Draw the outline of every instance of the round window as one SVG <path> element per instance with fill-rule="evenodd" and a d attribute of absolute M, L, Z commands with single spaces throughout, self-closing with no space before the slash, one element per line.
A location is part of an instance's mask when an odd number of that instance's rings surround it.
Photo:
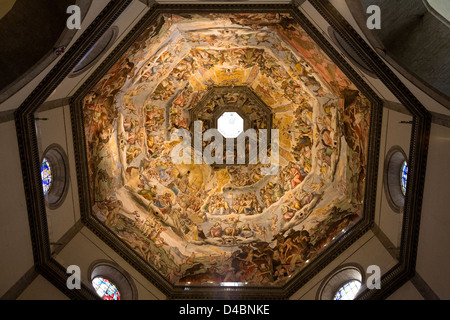
<path fill-rule="evenodd" d="M 90 266 L 88 271 L 89 277 L 92 287 L 99 297 L 104 300 L 132 300 L 137 299 L 137 290 L 131 277 L 126 271 L 115 263 L 111 261 L 100 260 L 95 262 Z"/>
<path fill-rule="evenodd" d="M 323 281 L 317 293 L 317 300 L 354 300 L 363 287 L 364 280 L 364 271 L 361 266 L 354 264 L 346 264 L 337 268 L 328 275 Z"/>
<path fill-rule="evenodd" d="M 92 285 L 94 288 L 99 297 L 104 300 L 120 300 L 120 294 L 118 288 L 117 290 L 117 286 L 107 279 L 102 277 L 95 277 L 92 281 Z"/>
<path fill-rule="evenodd" d="M 361 282 L 357 280 L 352 280 L 348 282 L 341 286 L 334 296 L 333 300 L 352 300 L 355 298 L 359 291 L 361 287 Z"/>
<path fill-rule="evenodd" d="M 400 213 L 404 205 L 407 182 L 408 166 L 405 152 L 398 146 L 394 146 L 388 152 L 385 160 L 384 179 L 384 186 L 387 202 L 394 212 Z"/>
<path fill-rule="evenodd" d="M 41 163 L 41 176 L 43 192 L 47 206 L 51 209 L 55 209 L 63 203 L 68 190 L 69 174 L 67 157 L 63 149 L 59 145 L 53 144 L 47 148 L 43 155 Z"/>

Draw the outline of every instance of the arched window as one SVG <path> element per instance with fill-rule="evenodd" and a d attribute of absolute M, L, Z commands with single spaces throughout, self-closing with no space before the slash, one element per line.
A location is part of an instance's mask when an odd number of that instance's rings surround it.
<path fill-rule="evenodd" d="M 107 279 L 99 276 L 100 277 L 95 277 L 92 281 L 92 285 L 94 288 L 99 297 L 103 299 L 104 300 L 120 300 L 120 294 L 118 289 L 117 286 Z"/>
<path fill-rule="evenodd" d="M 357 280 L 350 280 L 341 286 L 337 292 L 335 294 L 333 300 L 352 300 L 355 298 L 359 291 L 361 287 L 361 282 Z"/>
<path fill-rule="evenodd" d="M 400 213 L 404 205 L 407 182 L 408 166 L 405 152 L 398 146 L 393 146 L 388 152 L 385 160 L 384 175 L 384 187 L 387 200 L 389 205 L 394 212 Z"/>
<path fill-rule="evenodd" d="M 69 175 L 68 160 L 65 152 L 62 147 L 56 144 L 51 144 L 45 151 L 42 157 L 41 164 L 41 176 L 44 198 L 48 207 L 51 209 L 56 209 L 63 203 L 69 187 Z"/>
<path fill-rule="evenodd" d="M 358 264 L 346 264 L 340 266 L 331 272 L 323 281 L 317 293 L 317 300 L 354 300 L 361 289 L 364 279 L 364 271 Z"/>
<path fill-rule="evenodd" d="M 104 300 L 132 300 L 137 299 L 137 290 L 132 279 L 125 270 L 115 263 L 110 261 L 102 260 L 93 263 L 89 269 L 89 280 L 94 291 Z"/>

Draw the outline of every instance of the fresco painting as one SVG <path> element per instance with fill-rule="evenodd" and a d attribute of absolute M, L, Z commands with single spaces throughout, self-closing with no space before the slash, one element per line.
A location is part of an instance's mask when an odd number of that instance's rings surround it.
<path fill-rule="evenodd" d="M 281 14 L 194 14 L 188 15 L 161 15 L 137 40 L 85 98 L 83 106 L 87 155 L 89 168 L 92 214 L 174 286 L 217 286 L 223 283 L 236 282 L 245 286 L 283 286 L 362 218 L 363 211 L 370 115 L 370 103 L 363 95 L 290 16 Z M 276 175 L 261 175 L 262 164 L 213 166 L 205 164 L 173 164 L 170 152 L 181 141 L 170 141 L 171 133 L 178 128 L 190 129 L 193 120 L 190 112 L 211 89 L 217 87 L 247 86 L 270 108 L 272 115 L 272 128 L 280 131 L 280 169 Z M 241 102 L 256 129 L 267 128 L 268 123 L 259 119 L 257 106 Z M 212 101 L 196 114 L 206 125 L 214 106 Z M 220 97 L 230 104 L 239 104 L 240 96 L 231 94 Z"/>

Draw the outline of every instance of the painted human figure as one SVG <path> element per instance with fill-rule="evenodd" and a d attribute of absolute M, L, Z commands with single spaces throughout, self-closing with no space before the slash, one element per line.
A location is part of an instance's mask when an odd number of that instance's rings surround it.
<path fill-rule="evenodd" d="M 303 181 L 303 177 L 298 169 L 294 167 L 292 167 L 291 170 L 291 183 L 292 189 L 293 189 Z"/>
<path fill-rule="evenodd" d="M 172 203 L 171 199 L 170 194 L 166 193 L 161 196 L 155 201 L 155 205 L 159 208 L 162 213 L 164 214 L 169 213 L 167 212 L 171 210 Z"/>
<path fill-rule="evenodd" d="M 222 226 L 221 226 L 219 222 L 217 222 L 214 226 L 210 228 L 210 235 L 213 237 L 221 237 L 223 232 Z"/>

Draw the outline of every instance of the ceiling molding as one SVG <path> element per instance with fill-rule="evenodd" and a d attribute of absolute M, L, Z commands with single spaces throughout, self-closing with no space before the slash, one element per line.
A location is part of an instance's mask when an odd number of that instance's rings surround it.
<path fill-rule="evenodd" d="M 21 294 L 25 291 L 38 276 L 39 274 L 36 270 L 35 266 L 33 265 L 10 289 L 0 297 L 0 300 L 17 300 Z"/>
<path fill-rule="evenodd" d="M 67 97 L 65 98 L 57 99 L 55 100 L 47 101 L 40 106 L 38 110 L 38 112 L 42 112 L 51 110 L 57 108 L 68 106 L 70 102 L 71 97 Z"/>
<path fill-rule="evenodd" d="M 382 101 L 313 25 L 294 5 L 238 4 L 217 4 L 199 5 L 172 4 L 168 5 L 154 5 L 149 11 L 104 61 L 97 70 L 77 92 L 71 100 L 71 112 L 74 137 L 77 175 L 79 190 L 81 217 L 83 223 L 159 289 L 171 299 L 185 298 L 202 299 L 238 298 L 243 299 L 287 299 L 373 226 L 379 160 L 378 155 L 382 116 Z M 175 287 L 154 270 L 127 245 L 89 213 L 91 209 L 85 144 L 82 124 L 81 99 L 136 39 L 144 29 L 162 13 L 183 13 L 188 12 L 219 12 L 223 13 L 262 12 L 288 12 L 322 48 L 367 97 L 372 103 L 370 130 L 369 155 L 366 189 L 371 189 L 372 193 L 366 192 L 363 219 L 335 244 L 306 267 L 296 279 L 280 289 L 244 288 L 237 290 L 230 288 L 220 289 Z M 28 210 L 34 258 L 39 272 L 71 299 L 96 299 L 91 289 L 84 286 L 82 290 L 68 290 L 66 284 L 67 275 L 63 267 L 51 258 L 44 201 L 40 176 L 40 167 L 36 133 L 34 129 L 34 113 L 72 69 L 81 58 L 132 1 L 130 0 L 110 2 L 106 8 L 15 113 L 24 184 Z M 401 82 L 328 2 L 319 1 L 313 5 L 360 55 L 385 84 L 414 115 L 408 182 L 400 259 L 400 263 L 383 276 L 381 290 L 364 291 L 360 298 L 365 299 L 385 298 L 414 274 L 421 206 L 430 128 L 430 115 Z"/>
<path fill-rule="evenodd" d="M 417 290 L 422 296 L 425 300 L 441 300 L 440 298 L 433 290 L 417 272 L 413 278 L 412 276 L 411 282 Z"/>
<path fill-rule="evenodd" d="M 382 118 L 382 102 L 378 97 L 347 62 L 296 7 L 292 5 L 251 5 L 247 4 L 233 5 L 191 5 L 175 4 L 173 5 L 155 5 L 105 60 L 102 64 L 74 95 L 71 105 L 72 123 L 74 130 L 74 145 L 77 165 L 80 205 L 82 220 L 88 228 L 110 246 L 160 290 L 170 299 L 287 299 L 358 239 L 372 228 L 375 212 L 376 185 L 378 174 L 378 155 Z M 131 248 L 114 234 L 92 215 L 91 201 L 92 197 L 88 179 L 86 144 L 83 126 L 82 103 L 83 98 L 106 73 L 150 24 L 154 23 L 161 13 L 190 13 L 192 12 L 215 12 L 220 13 L 243 12 L 282 12 L 291 14 L 296 21 L 321 47 L 355 84 L 372 103 L 371 110 L 370 137 L 367 168 L 366 189 L 372 192 L 366 192 L 364 208 L 364 217 L 340 240 L 328 248 L 325 253 L 316 258 L 297 276 L 282 288 L 253 288 L 249 287 L 235 288 L 213 288 L 195 287 L 173 286 L 146 262 Z"/>
<path fill-rule="evenodd" d="M 431 116 L 431 121 L 433 124 L 442 125 L 440 126 L 450 127 L 450 116 L 448 115 L 443 114 L 434 112 L 430 112 Z M 388 108 L 388 109 L 408 115 L 412 115 L 409 112 L 402 104 L 386 100 L 384 100 L 384 107 Z"/>

